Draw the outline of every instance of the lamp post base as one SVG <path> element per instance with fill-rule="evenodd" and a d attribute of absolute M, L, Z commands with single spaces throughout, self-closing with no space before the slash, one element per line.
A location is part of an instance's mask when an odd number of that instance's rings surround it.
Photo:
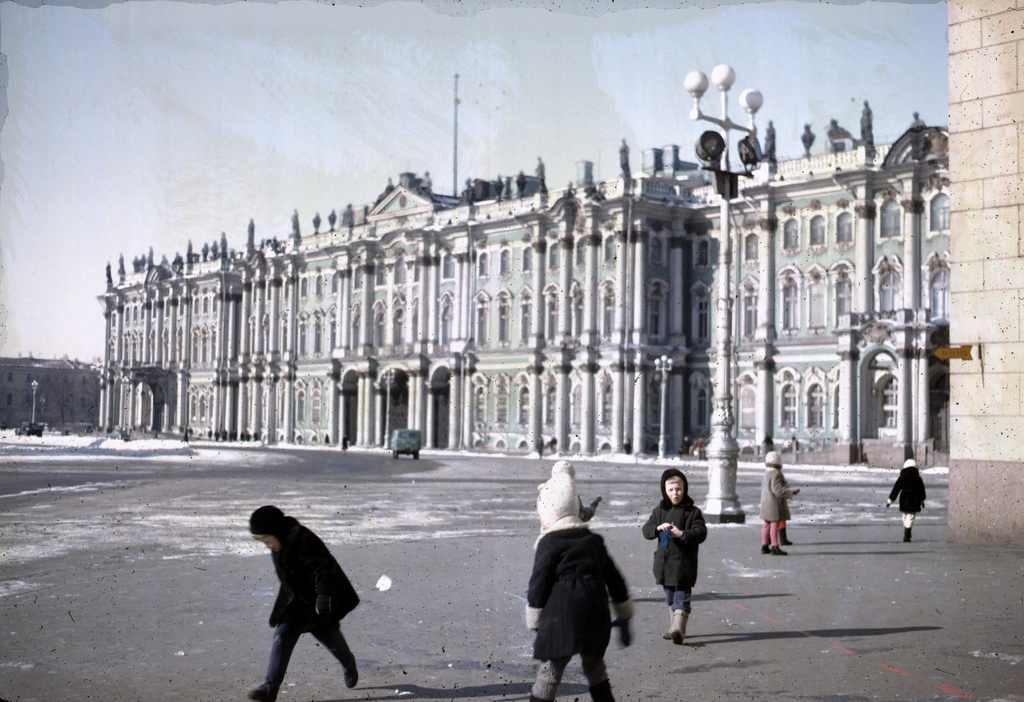
<path fill-rule="evenodd" d="M 742 524 L 746 521 L 744 513 L 737 500 L 731 500 L 716 498 L 715 499 L 709 498 L 703 510 L 703 515 L 706 522 L 717 524 L 724 524 L 735 523 Z"/>
<path fill-rule="evenodd" d="M 713 523 L 745 523 L 745 516 L 736 493 L 738 446 L 727 438 L 725 447 L 719 449 L 719 444 L 713 437 L 709 452 L 708 475 L 709 480 L 707 500 L 703 512 L 706 521 Z"/>

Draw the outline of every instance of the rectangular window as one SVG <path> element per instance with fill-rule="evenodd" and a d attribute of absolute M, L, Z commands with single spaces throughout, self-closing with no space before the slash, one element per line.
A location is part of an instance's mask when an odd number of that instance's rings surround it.
<path fill-rule="evenodd" d="M 528 303 L 524 303 L 521 307 L 521 342 L 526 346 L 529 342 L 529 338 L 531 334 L 532 316 L 532 305 Z"/>
<path fill-rule="evenodd" d="M 753 337 L 757 327 L 757 310 L 758 298 L 756 293 L 748 290 L 744 296 L 744 327 L 743 332 L 745 337 Z"/>
<path fill-rule="evenodd" d="M 809 326 L 813 328 L 819 328 L 824 327 L 825 305 L 825 286 L 821 283 L 815 283 L 810 285 L 809 294 Z"/>

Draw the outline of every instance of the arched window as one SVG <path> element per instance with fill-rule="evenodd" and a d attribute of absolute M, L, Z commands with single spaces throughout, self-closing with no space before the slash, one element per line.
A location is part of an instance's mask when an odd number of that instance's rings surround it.
<path fill-rule="evenodd" d="M 405 314 L 403 309 L 400 308 L 395 311 L 393 317 L 393 337 L 392 342 L 395 347 L 400 346 L 405 343 L 404 316 Z"/>
<path fill-rule="evenodd" d="M 901 206 L 894 200 L 887 200 L 883 205 L 881 209 L 881 224 L 880 237 L 885 238 L 898 237 L 900 232 Z"/>
<path fill-rule="evenodd" d="M 664 295 L 661 289 L 657 289 L 651 297 L 649 301 L 648 314 L 649 314 L 648 321 L 649 323 L 648 332 L 651 337 L 658 338 L 664 335 L 664 330 L 665 302 Z"/>
<path fill-rule="evenodd" d="M 452 308 L 450 301 L 446 301 L 444 304 L 442 313 L 441 336 L 441 343 L 446 345 L 450 343 L 452 339 L 452 325 L 453 321 Z"/>
<path fill-rule="evenodd" d="M 709 256 L 710 245 L 708 240 L 703 239 L 696 242 L 695 266 L 700 267 L 705 267 L 709 265 L 710 254 Z"/>
<path fill-rule="evenodd" d="M 580 238 L 576 243 L 575 250 L 575 264 L 577 267 L 585 265 L 586 240 L 584 238 Z"/>
<path fill-rule="evenodd" d="M 807 395 L 807 427 L 811 429 L 820 429 L 824 428 L 825 416 L 825 392 L 820 384 L 814 383 L 809 389 Z"/>
<path fill-rule="evenodd" d="M 930 231 L 944 231 L 949 229 L 949 196 L 941 192 L 931 200 L 929 217 L 930 223 Z"/>
<path fill-rule="evenodd" d="M 311 423 L 318 426 L 321 422 L 322 408 L 322 394 L 320 388 L 314 388 L 312 393 L 311 414 Z"/>
<path fill-rule="evenodd" d="M 361 317 L 359 309 L 355 309 L 352 314 L 351 331 L 351 343 L 353 348 L 360 346 L 361 324 Z"/>
<path fill-rule="evenodd" d="M 498 342 L 506 345 L 509 341 L 510 306 L 507 299 L 503 299 L 499 301 L 498 312 Z"/>
<path fill-rule="evenodd" d="M 305 392 L 302 390 L 298 390 L 296 397 L 296 403 L 295 418 L 297 422 L 305 422 Z"/>
<path fill-rule="evenodd" d="M 650 241 L 650 259 L 652 264 L 659 265 L 663 262 L 663 240 L 657 237 L 652 237 Z"/>
<path fill-rule="evenodd" d="M 752 338 L 756 332 L 758 321 L 758 291 L 752 286 L 744 288 L 743 296 L 743 333 L 745 337 Z"/>
<path fill-rule="evenodd" d="M 199 398 L 199 421 L 206 421 L 206 400 L 205 396 Z"/>
<path fill-rule="evenodd" d="M 522 272 L 530 272 L 533 268 L 533 251 L 531 247 L 527 245 L 522 252 Z"/>
<path fill-rule="evenodd" d="M 413 270 L 413 282 L 420 282 L 421 268 L 421 263 L 418 257 L 414 259 Z"/>
<path fill-rule="evenodd" d="M 798 291 L 796 282 L 788 279 L 783 286 L 783 328 L 786 330 L 795 330 L 799 328 Z"/>
<path fill-rule="evenodd" d="M 410 329 L 411 341 L 420 341 L 419 328 L 419 320 L 418 307 L 414 307 L 413 309 Z"/>
<path fill-rule="evenodd" d="M 375 286 L 379 287 L 386 285 L 386 267 L 382 261 L 376 264 L 375 269 Z"/>
<path fill-rule="evenodd" d="M 474 398 L 474 421 L 481 423 L 485 421 L 486 411 L 486 396 L 484 387 L 478 386 L 475 391 Z"/>
<path fill-rule="evenodd" d="M 796 388 L 793 384 L 788 384 L 783 387 L 781 395 L 781 427 L 787 429 L 796 429 L 797 415 L 797 393 Z"/>
<path fill-rule="evenodd" d="M 306 356 L 307 352 L 307 341 L 308 329 L 306 320 L 299 323 L 298 334 L 298 351 L 300 356 Z"/>
<path fill-rule="evenodd" d="M 582 294 L 573 298 L 573 325 L 575 336 L 582 336 L 584 330 L 583 323 L 584 301 Z"/>
<path fill-rule="evenodd" d="M 755 262 L 758 258 L 758 244 L 759 242 L 757 234 L 748 234 L 745 239 L 745 248 L 744 257 L 747 262 Z"/>
<path fill-rule="evenodd" d="M 611 425 L 612 417 L 612 402 L 613 392 L 610 384 L 604 384 L 601 389 L 601 408 L 600 423 L 605 426 Z"/>
<path fill-rule="evenodd" d="M 398 259 L 395 263 L 395 285 L 402 285 L 406 283 L 406 275 L 407 269 L 405 261 L 402 259 Z"/>
<path fill-rule="evenodd" d="M 323 327 L 322 322 L 318 319 L 314 320 L 313 333 L 313 351 L 316 356 L 322 355 L 323 349 Z"/>
<path fill-rule="evenodd" d="M 577 385 L 572 389 L 571 400 L 571 423 L 573 427 L 578 429 L 581 424 L 582 390 L 581 385 Z"/>
<path fill-rule="evenodd" d="M 500 253 L 500 266 L 499 270 L 501 275 L 507 275 L 510 273 L 511 263 L 511 252 L 507 249 L 503 249 Z"/>
<path fill-rule="evenodd" d="M 819 215 L 812 218 L 810 225 L 810 240 L 809 242 L 811 246 L 823 246 L 825 243 L 825 220 L 823 216 Z"/>
<path fill-rule="evenodd" d="M 756 389 L 751 385 L 745 385 L 740 388 L 739 407 L 739 429 L 750 431 L 756 429 Z"/>
<path fill-rule="evenodd" d="M 476 341 L 478 345 L 485 345 L 489 339 L 488 318 L 488 303 L 484 300 L 479 300 L 477 304 L 476 317 Z"/>
<path fill-rule="evenodd" d="M 530 297 L 525 297 L 522 301 L 520 311 L 521 343 L 526 346 L 529 342 L 529 339 L 532 332 L 532 303 Z"/>
<path fill-rule="evenodd" d="M 882 405 L 881 412 L 884 427 L 889 428 L 895 428 L 897 425 L 898 403 L 898 388 L 896 378 L 892 376 L 887 376 L 882 382 L 880 388 L 880 397 Z"/>
<path fill-rule="evenodd" d="M 375 315 L 374 319 L 373 340 L 373 346 L 380 348 L 384 346 L 385 334 L 385 316 L 383 310 L 378 310 Z"/>
<path fill-rule="evenodd" d="M 321 275 L 317 275 L 315 279 L 316 283 L 315 288 L 315 293 L 317 297 L 321 297 L 323 294 L 323 279 Z"/>
<path fill-rule="evenodd" d="M 550 247 L 548 254 L 548 266 L 549 270 L 557 270 L 559 266 L 561 244 L 556 243 Z"/>
<path fill-rule="evenodd" d="M 189 414 L 190 418 L 194 420 L 198 420 L 196 401 L 196 397 L 191 395 L 189 406 Z"/>
<path fill-rule="evenodd" d="M 605 263 L 613 263 L 616 258 L 616 239 L 614 235 L 606 238 L 604 244 L 604 259 Z"/>
<path fill-rule="evenodd" d="M 693 426 L 695 429 L 702 430 L 708 426 L 708 419 L 709 415 L 708 408 L 708 394 L 707 390 L 703 388 L 699 388 L 695 395 L 695 409 Z"/>
<path fill-rule="evenodd" d="M 331 274 L 331 294 L 337 294 L 339 287 L 339 275 L 335 272 Z"/>
<path fill-rule="evenodd" d="M 949 309 L 949 296 L 950 292 L 949 277 L 949 272 L 945 269 L 940 269 L 933 273 L 931 279 L 931 315 L 933 319 L 948 319 Z"/>
<path fill-rule="evenodd" d="M 479 277 L 486 277 L 489 275 L 488 262 L 488 253 L 480 253 L 477 260 L 478 274 Z"/>
<path fill-rule="evenodd" d="M 605 339 L 610 341 L 614 327 L 615 299 L 614 292 L 607 289 L 602 297 L 602 324 L 601 335 Z"/>
<path fill-rule="evenodd" d="M 495 421 L 500 424 L 506 424 L 508 421 L 508 389 L 505 382 L 499 382 L 496 393 L 496 400 L 495 411 L 496 409 Z"/>
<path fill-rule="evenodd" d="M 788 219 L 784 225 L 783 238 L 783 245 L 784 249 L 795 249 L 799 248 L 799 225 L 797 219 Z"/>
<path fill-rule="evenodd" d="M 835 310 L 837 319 L 841 315 L 852 312 L 852 283 L 846 278 L 846 274 L 842 273 L 835 286 L 836 304 Z"/>
<path fill-rule="evenodd" d="M 706 290 L 701 289 L 694 293 L 693 304 L 693 331 L 694 340 L 698 343 L 707 343 L 709 340 L 709 302 Z"/>
<path fill-rule="evenodd" d="M 332 317 L 330 324 L 330 349 L 334 349 L 338 346 L 337 325 L 336 319 Z"/>
<path fill-rule="evenodd" d="M 900 276 L 894 272 L 889 272 L 884 274 L 881 280 L 881 295 L 880 306 L 881 312 L 885 313 L 892 312 L 899 308 L 901 291 Z"/>
<path fill-rule="evenodd" d="M 300 298 L 304 299 L 308 297 L 308 278 L 302 277 L 299 284 L 299 292 Z"/>
<path fill-rule="evenodd" d="M 518 418 L 518 424 L 521 426 L 525 426 L 529 424 L 530 401 L 530 395 L 528 387 L 520 387 L 519 395 Z"/>
<path fill-rule="evenodd" d="M 813 329 L 819 329 L 825 327 L 825 308 L 826 304 L 825 283 L 823 279 L 812 279 L 808 287 L 808 326 Z"/>
<path fill-rule="evenodd" d="M 550 427 L 554 425 L 556 401 L 556 389 L 554 385 L 549 385 L 545 390 L 544 421 L 545 425 Z"/>
<path fill-rule="evenodd" d="M 442 275 L 443 279 L 453 279 L 455 275 L 455 262 L 453 254 L 447 253 L 443 256 Z"/>
<path fill-rule="evenodd" d="M 837 228 L 836 235 L 836 240 L 838 244 L 850 244 L 853 240 L 853 218 L 851 214 L 847 212 L 843 212 L 838 215 L 836 224 Z"/>
<path fill-rule="evenodd" d="M 558 316 L 558 302 L 556 296 L 551 296 L 548 301 L 547 308 L 547 340 L 554 340 L 557 333 L 558 325 L 557 326 Z"/>

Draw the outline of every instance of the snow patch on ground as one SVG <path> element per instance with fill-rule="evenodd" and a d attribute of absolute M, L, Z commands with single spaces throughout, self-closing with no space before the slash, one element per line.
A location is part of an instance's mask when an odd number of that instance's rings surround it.
<path fill-rule="evenodd" d="M 17 580 L 10 580 L 8 581 L 0 581 L 0 597 L 4 597 L 19 593 L 37 589 L 42 586 L 34 583 Z"/>

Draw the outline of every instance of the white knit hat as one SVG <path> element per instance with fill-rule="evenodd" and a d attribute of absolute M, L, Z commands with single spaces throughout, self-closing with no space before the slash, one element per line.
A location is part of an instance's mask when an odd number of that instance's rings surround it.
<path fill-rule="evenodd" d="M 766 466 L 775 466 L 780 467 L 782 466 L 782 462 L 780 453 L 776 451 L 769 451 L 765 457 L 765 462 Z"/>
<path fill-rule="evenodd" d="M 552 465 L 552 477 L 538 487 L 537 511 L 540 519 L 542 534 L 555 530 L 569 528 L 582 525 L 579 515 L 579 498 L 575 489 L 574 469 L 569 462 L 562 460 Z"/>
<path fill-rule="evenodd" d="M 917 464 L 915 459 L 911 458 L 905 461 L 902 468 L 906 468 L 917 467 Z"/>

